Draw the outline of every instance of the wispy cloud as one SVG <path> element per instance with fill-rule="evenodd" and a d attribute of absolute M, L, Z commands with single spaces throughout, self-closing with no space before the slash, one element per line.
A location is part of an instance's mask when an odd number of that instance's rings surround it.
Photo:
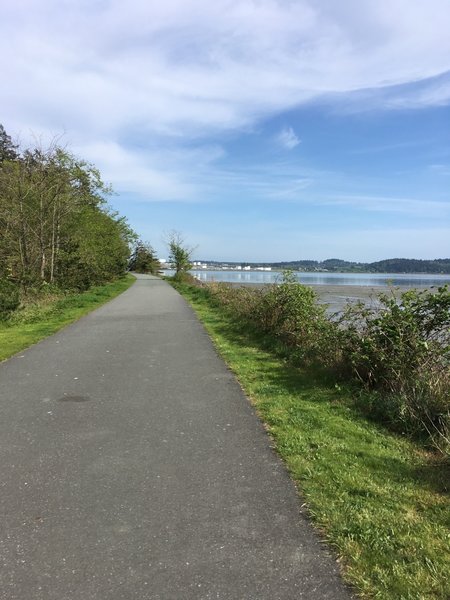
<path fill-rule="evenodd" d="M 321 201 L 326 204 L 335 205 L 350 206 L 356 209 L 364 211 L 388 213 L 402 213 L 406 215 L 434 217 L 439 217 L 450 216 L 450 203 L 426 199 L 389 196 L 351 195 L 334 196 L 332 195 L 326 196 L 325 194 Z"/>
<path fill-rule="evenodd" d="M 295 133 L 292 127 L 282 129 L 276 138 L 278 143 L 286 149 L 291 150 L 300 144 L 301 141 Z"/>
<path fill-rule="evenodd" d="M 227 130 L 251 124 L 262 117 L 329 94 L 350 94 L 360 90 L 386 89 L 395 85 L 425 83 L 419 90 L 411 89 L 391 100 L 392 106 L 410 104 L 414 106 L 450 102 L 450 84 L 429 79 L 450 71 L 450 13 L 447 0 L 431 0 L 426 3 L 411 3 L 406 0 L 349 0 L 343 5 L 324 0 L 302 0 L 280 3 L 274 0 L 248 1 L 169 0 L 163 3 L 132 0 L 125 4 L 120 0 L 100 2 L 45 0 L 37 4 L 32 0 L 24 0 L 19 3 L 9 3 L 2 10 L 1 55 L 10 57 L 2 65 L 4 85 L 2 92 L 3 115 L 21 127 L 75 129 L 85 134 L 116 133 L 131 126 L 140 127 L 151 134 L 200 136 L 212 130 Z"/>
<path fill-rule="evenodd" d="M 439 164 L 433 164 L 428 167 L 429 171 L 435 174 L 441 175 L 448 176 L 450 175 L 450 164 L 441 164 L 437 163 Z"/>
<path fill-rule="evenodd" d="M 205 146 L 192 149 L 173 148 L 147 148 L 144 153 L 140 148 L 128 149 L 113 141 L 83 144 L 75 147 L 76 152 L 98 166 L 105 181 L 114 182 L 116 189 L 136 195 L 139 200 L 150 202 L 180 201 L 197 202 L 208 196 L 210 189 L 208 178 L 212 163 L 224 154 L 220 146 Z"/>

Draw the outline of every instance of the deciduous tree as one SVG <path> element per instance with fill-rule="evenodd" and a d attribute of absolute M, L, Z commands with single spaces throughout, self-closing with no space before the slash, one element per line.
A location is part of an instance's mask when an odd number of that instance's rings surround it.
<path fill-rule="evenodd" d="M 169 253 L 169 262 L 172 268 L 175 269 L 177 277 L 180 273 L 184 273 L 188 271 L 192 268 L 191 260 L 193 252 L 195 251 L 195 247 L 191 247 L 187 245 L 181 233 L 177 231 L 173 231 L 168 234 L 167 242 Z"/>

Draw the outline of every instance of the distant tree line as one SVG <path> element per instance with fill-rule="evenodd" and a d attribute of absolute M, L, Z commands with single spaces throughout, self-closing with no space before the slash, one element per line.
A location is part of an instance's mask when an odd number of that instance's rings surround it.
<path fill-rule="evenodd" d="M 395 272 L 406 273 L 435 273 L 450 274 L 450 259 L 423 260 L 411 259 L 388 259 L 386 260 L 376 262 L 369 265 L 375 272 L 382 272 L 391 273 Z"/>
<path fill-rule="evenodd" d="M 416 273 L 439 274 L 450 274 L 450 258 L 430 260 L 409 259 L 401 258 L 388 259 L 371 263 L 353 262 L 335 258 L 331 258 L 323 261 L 305 260 L 255 263 L 237 263 L 229 262 L 228 265 L 241 265 L 245 264 L 250 265 L 292 270 L 309 271 L 348 272 L 385 273 Z M 216 261 L 204 261 L 210 264 L 223 264 Z"/>
<path fill-rule="evenodd" d="M 124 273 L 127 268 L 131 245 L 137 238 L 123 217 L 119 216 L 108 207 L 106 200 L 111 191 L 103 182 L 99 172 L 93 165 L 77 158 L 56 143 L 44 149 L 38 145 L 22 150 L 14 143 L 0 124 L 0 281 L 11 283 L 23 290 L 51 283 L 59 288 L 84 290 L 93 285 L 106 282 Z"/>

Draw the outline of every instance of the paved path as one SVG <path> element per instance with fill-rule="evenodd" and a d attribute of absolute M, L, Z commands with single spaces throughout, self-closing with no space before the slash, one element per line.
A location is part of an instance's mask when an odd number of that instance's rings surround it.
<path fill-rule="evenodd" d="M 10 600 L 200 600 L 207 599 L 242 600 L 349 599 L 349 595 L 338 578 L 335 561 L 327 555 L 301 512 L 299 499 L 262 427 L 236 381 L 215 353 L 208 337 L 183 299 L 163 281 L 142 276 L 127 292 L 70 327 L 0 365 L 0 598 Z"/>

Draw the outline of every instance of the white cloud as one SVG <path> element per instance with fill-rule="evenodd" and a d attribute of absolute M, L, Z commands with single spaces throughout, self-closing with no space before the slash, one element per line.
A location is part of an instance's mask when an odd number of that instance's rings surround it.
<path fill-rule="evenodd" d="M 199 176 L 218 155 L 212 152 L 211 162 L 199 166 L 190 149 L 174 153 L 173 143 L 188 147 L 198 143 L 200 154 L 210 148 L 204 138 L 250 127 L 260 120 L 304 103 L 339 96 L 362 104 L 377 91 L 384 95 L 382 104 L 390 108 L 436 105 L 450 102 L 450 82 L 444 74 L 450 72 L 450 13 L 447 0 L 430 0 L 426 3 L 407 0 L 294 0 L 215 0 L 128 0 L 39 0 L 23 0 L 2 5 L 0 48 L 3 86 L 0 92 L 2 120 L 8 131 L 26 138 L 30 132 L 67 132 L 68 140 L 94 160 L 118 189 L 129 189 L 165 199 L 192 199 L 203 189 Z M 290 127 L 281 133 L 278 141 L 290 150 L 301 141 Z M 142 140 L 142 151 L 129 147 L 130 131 Z"/>
<path fill-rule="evenodd" d="M 196 191 L 194 186 L 181 178 L 179 174 L 168 169 L 156 168 L 153 161 L 142 155 L 125 150 L 113 142 L 101 142 L 85 146 L 80 153 L 99 167 L 105 181 L 114 181 L 115 186 L 126 192 L 132 192 L 145 199 L 162 201 L 169 200 L 190 200 Z"/>
<path fill-rule="evenodd" d="M 280 145 L 289 150 L 294 148 L 299 145 L 301 141 L 295 133 L 292 127 L 288 127 L 290 128 L 285 128 L 281 131 L 277 137 L 277 140 Z"/>
<path fill-rule="evenodd" d="M 161 152 L 157 148 L 145 151 L 125 149 L 117 143 L 110 141 L 80 145 L 74 148 L 76 153 L 99 167 L 103 178 L 107 182 L 114 182 L 114 187 L 128 193 L 132 193 L 143 201 L 198 201 L 199 198 L 207 196 L 209 189 L 207 179 L 204 174 L 208 170 L 210 162 L 223 155 L 222 148 L 214 146 L 197 148 L 191 151 L 174 149 Z"/>
<path fill-rule="evenodd" d="M 391 196 L 348 195 L 347 195 L 345 196 L 324 196 L 320 203 L 336 206 L 340 205 L 345 206 L 349 206 L 359 210 L 372 212 L 391 213 L 402 213 L 406 215 L 412 215 L 426 217 L 450 217 L 450 203 L 442 201 L 433 201 L 426 199 L 410 198 L 406 198 Z"/>
<path fill-rule="evenodd" d="M 211 129 L 226 129 L 240 127 L 274 111 L 279 111 L 327 93 L 345 93 L 420 81 L 450 71 L 450 15 L 447 0 L 431 0 L 427 3 L 412 3 L 406 0 L 348 0 L 342 4 L 331 0 L 283 2 L 273 0 L 249 1 L 168 0 L 163 3 L 145 0 L 90 2 L 49 0 L 36 3 L 32 0 L 23 0 L 3 8 L 0 53 L 3 58 L 3 106 L 9 119 L 20 113 L 25 126 L 61 128 L 75 127 L 86 131 L 118 131 L 135 123 L 151 132 L 200 135 Z M 412 100 L 416 105 L 449 101 L 448 85 L 431 85 Z"/>

